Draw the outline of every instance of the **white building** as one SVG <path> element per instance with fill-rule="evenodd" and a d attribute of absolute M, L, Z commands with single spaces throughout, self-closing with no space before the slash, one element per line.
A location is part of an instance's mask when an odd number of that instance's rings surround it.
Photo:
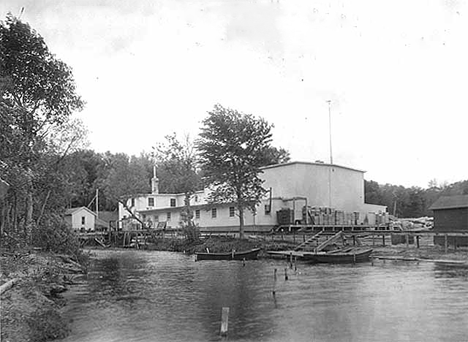
<path fill-rule="evenodd" d="M 269 190 L 265 197 L 257 207 L 255 215 L 247 209 L 244 214 L 245 232 L 267 231 L 278 224 L 277 212 L 282 209 L 292 209 L 294 217 L 293 222 L 309 223 L 310 218 L 305 222 L 303 215 L 303 207 L 330 208 L 354 214 L 357 218 L 352 224 L 375 224 L 379 214 L 385 216 L 387 207 L 378 205 L 366 204 L 364 200 L 364 171 L 354 169 L 333 164 L 302 162 L 291 162 L 264 167 L 260 176 L 264 181 L 263 185 L 265 189 Z M 175 228 L 180 226 L 180 212 L 184 205 L 184 194 L 160 194 L 158 190 L 158 180 L 155 175 L 152 180 L 152 194 L 140 194 L 129 200 L 128 205 L 135 214 L 149 225 L 153 227 L 162 227 Z M 209 189 L 197 192 L 193 195 L 190 202 L 194 215 L 194 222 L 203 230 L 228 232 L 238 230 L 239 221 L 234 204 L 222 204 L 209 207 L 207 201 Z M 120 204 L 119 209 L 119 219 L 131 216 Z"/>
<path fill-rule="evenodd" d="M 97 214 L 85 207 L 79 207 L 75 208 L 67 209 L 65 213 L 65 219 L 67 223 L 73 230 L 86 231 L 95 231 L 96 215 Z"/>

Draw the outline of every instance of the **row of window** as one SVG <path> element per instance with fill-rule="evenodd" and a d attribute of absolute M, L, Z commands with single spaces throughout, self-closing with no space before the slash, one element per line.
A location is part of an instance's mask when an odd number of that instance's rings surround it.
<path fill-rule="evenodd" d="M 229 217 L 234 217 L 235 215 L 235 207 L 229 207 Z M 212 208 L 211 211 L 211 217 L 213 218 L 217 218 L 217 208 Z M 200 219 L 201 214 L 201 210 L 197 209 L 196 211 L 195 209 L 195 219 Z M 266 215 L 270 214 L 271 210 L 269 205 L 265 205 L 264 210 L 265 208 L 265 215 Z M 166 215 L 166 221 L 170 221 L 171 219 L 171 212 L 167 212 Z M 157 215 L 154 217 L 156 222 L 159 222 L 159 216 Z M 143 215 L 143 219 L 146 220 L 146 215 Z"/>
<path fill-rule="evenodd" d="M 150 197 L 147 200 L 147 206 L 150 207 L 154 207 L 155 205 L 155 203 L 154 198 Z M 176 200 L 175 198 L 171 198 L 170 201 L 170 207 L 176 207 Z M 132 198 L 131 201 L 131 207 L 135 207 L 135 198 Z M 198 196 L 196 195 L 194 199 L 195 199 L 195 202 L 198 202 Z"/>

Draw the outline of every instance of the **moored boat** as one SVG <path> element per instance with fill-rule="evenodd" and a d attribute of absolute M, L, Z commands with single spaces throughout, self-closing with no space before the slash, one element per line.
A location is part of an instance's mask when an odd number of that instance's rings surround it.
<path fill-rule="evenodd" d="M 225 253 L 196 253 L 196 261 L 203 260 L 252 260 L 257 259 L 258 254 L 261 249 L 259 248 L 238 252 L 234 251 Z"/>
<path fill-rule="evenodd" d="M 373 249 L 353 248 L 347 248 L 349 249 L 335 250 L 327 252 L 311 253 L 304 254 L 303 259 L 309 262 L 316 263 L 356 263 L 369 261 Z"/>

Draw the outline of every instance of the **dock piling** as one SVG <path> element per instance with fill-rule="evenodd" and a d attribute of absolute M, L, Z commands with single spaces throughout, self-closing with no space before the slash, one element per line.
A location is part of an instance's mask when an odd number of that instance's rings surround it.
<path fill-rule="evenodd" d="M 221 330 L 220 332 L 222 336 L 226 336 L 228 332 L 228 321 L 229 311 L 229 307 L 223 307 L 222 309 L 221 326 Z"/>

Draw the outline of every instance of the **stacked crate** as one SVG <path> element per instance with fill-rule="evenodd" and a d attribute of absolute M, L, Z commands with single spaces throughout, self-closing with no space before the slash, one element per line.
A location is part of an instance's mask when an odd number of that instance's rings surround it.
<path fill-rule="evenodd" d="M 293 210 L 288 208 L 285 208 L 278 211 L 277 212 L 277 221 L 279 225 L 286 225 L 293 224 L 294 218 L 294 214 Z"/>

